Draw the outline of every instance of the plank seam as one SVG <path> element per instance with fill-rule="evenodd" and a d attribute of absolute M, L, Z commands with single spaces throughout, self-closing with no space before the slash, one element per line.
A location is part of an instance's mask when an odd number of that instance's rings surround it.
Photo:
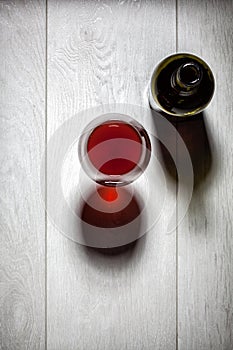
<path fill-rule="evenodd" d="M 47 86 L 48 78 L 47 80 L 48 74 L 48 67 L 47 63 L 48 59 L 48 0 L 45 0 L 45 185 L 45 238 L 45 350 L 47 350 L 47 111 L 48 91 Z"/>
<path fill-rule="evenodd" d="M 178 175 L 176 171 L 176 350 L 180 349 L 179 348 L 178 335 L 178 269 L 179 265 L 178 258 Z M 175 34 L 176 38 L 176 54 L 178 51 L 178 0 L 176 0 L 176 30 L 175 28 L 176 32 Z M 175 153 L 176 157 L 176 164 L 177 166 L 178 156 L 178 148 L 177 141 L 178 143 L 177 137 L 177 133 L 176 134 L 176 149 Z M 178 133 L 178 123 L 176 120 L 175 124 L 176 128 L 176 129 Z"/>

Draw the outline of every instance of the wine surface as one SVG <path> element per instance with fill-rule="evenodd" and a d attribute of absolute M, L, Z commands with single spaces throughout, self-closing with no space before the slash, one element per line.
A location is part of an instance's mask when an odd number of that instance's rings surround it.
<path fill-rule="evenodd" d="M 104 174 L 109 175 L 122 175 L 127 173 L 134 169 L 140 160 L 142 152 L 142 142 L 141 137 L 137 130 L 131 125 L 125 122 L 112 120 L 112 121 L 103 123 L 95 128 L 90 135 L 87 142 L 87 153 L 91 162 L 95 168 Z"/>

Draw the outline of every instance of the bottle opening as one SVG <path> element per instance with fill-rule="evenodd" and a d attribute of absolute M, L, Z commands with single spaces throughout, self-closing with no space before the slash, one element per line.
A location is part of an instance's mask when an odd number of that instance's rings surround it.
<path fill-rule="evenodd" d="M 178 81 L 183 85 L 189 87 L 193 87 L 199 84 L 200 81 L 202 77 L 202 73 L 201 69 L 198 64 L 197 64 L 193 62 L 189 62 L 191 63 L 186 63 L 184 64 L 178 69 L 177 74 Z"/>

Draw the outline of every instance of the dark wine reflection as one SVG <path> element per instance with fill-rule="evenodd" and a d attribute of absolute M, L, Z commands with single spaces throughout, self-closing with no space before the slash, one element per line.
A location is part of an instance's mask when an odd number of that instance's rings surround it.
<path fill-rule="evenodd" d="M 97 246 L 102 248 L 93 248 L 102 253 L 111 255 L 121 253 L 129 249 L 134 248 L 137 243 L 138 238 L 144 233 L 145 225 L 145 218 L 142 211 L 145 205 L 141 197 L 135 188 L 126 186 L 114 188 L 112 187 L 93 186 L 86 195 L 86 199 L 81 201 L 81 204 L 78 209 L 78 214 L 82 220 L 82 224 L 81 227 L 83 239 L 87 247 L 88 246 Z"/>

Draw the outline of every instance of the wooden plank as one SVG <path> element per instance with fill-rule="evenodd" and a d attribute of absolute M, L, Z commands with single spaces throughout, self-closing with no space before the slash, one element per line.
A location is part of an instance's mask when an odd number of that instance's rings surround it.
<path fill-rule="evenodd" d="M 44 149 L 45 97 L 45 1 L 0 1 L 0 40 L 1 44 L 0 67 L 0 78 L 1 92 L 0 96 L 1 136 L 1 163 L 0 182 L 1 212 L 0 227 L 1 231 L 0 246 L 1 263 L 0 270 L 0 349 L 44 349 L 45 343 L 45 308 L 44 277 L 45 216 L 40 193 L 40 162 Z"/>
<path fill-rule="evenodd" d="M 212 68 L 216 79 L 216 90 L 214 98 L 204 115 L 204 120 L 188 122 L 184 126 L 180 125 L 179 129 L 186 139 L 193 158 L 196 183 L 196 187 L 187 217 L 179 228 L 178 237 L 179 268 L 178 272 L 179 280 L 178 286 L 179 300 L 178 308 L 179 326 L 179 349 L 206 349 L 232 349 L 233 339 L 233 307 L 232 303 L 233 289 L 233 248 L 232 225 L 233 186 L 232 177 L 232 155 L 233 151 L 232 140 L 232 113 L 233 109 L 232 94 L 233 85 L 232 80 L 232 45 L 233 41 L 232 22 L 233 5 L 232 1 L 204 1 L 178 0 L 178 50 L 193 52 L 208 62 Z M 181 156 L 178 148 L 178 160 Z M 183 198 L 178 198 L 180 204 Z"/>
<path fill-rule="evenodd" d="M 130 249 L 115 255 L 106 255 L 97 250 L 84 248 L 62 236 L 50 222 L 48 228 L 48 349 L 95 349 L 176 349 L 176 240 L 175 235 L 166 235 L 168 215 L 165 210 L 160 227 L 148 234 Z M 105 103 L 129 103 L 147 106 L 146 89 L 153 66 L 161 59 L 175 50 L 175 3 L 171 1 L 75 1 L 57 1 L 49 0 L 48 8 L 48 137 L 52 136 L 54 132 L 62 123 L 81 110 Z M 175 194 L 167 192 L 171 201 L 175 202 Z M 150 207 L 153 214 L 154 207 Z"/>

